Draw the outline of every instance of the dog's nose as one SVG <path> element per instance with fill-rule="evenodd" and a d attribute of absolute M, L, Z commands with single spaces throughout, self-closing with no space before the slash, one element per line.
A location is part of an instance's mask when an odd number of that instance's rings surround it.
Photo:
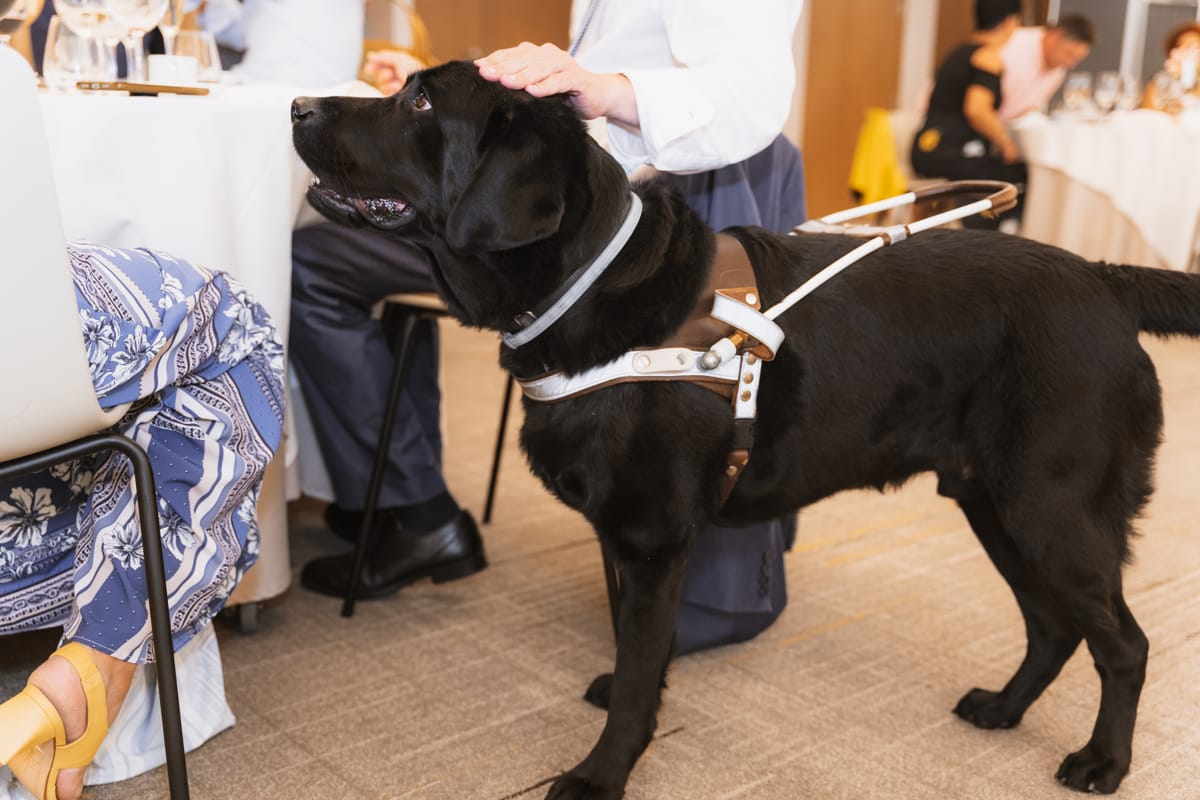
<path fill-rule="evenodd" d="M 299 123 L 302 119 L 314 113 L 315 109 L 316 99 L 309 97 L 299 97 L 294 99 L 291 108 L 291 120 L 293 124 Z"/>

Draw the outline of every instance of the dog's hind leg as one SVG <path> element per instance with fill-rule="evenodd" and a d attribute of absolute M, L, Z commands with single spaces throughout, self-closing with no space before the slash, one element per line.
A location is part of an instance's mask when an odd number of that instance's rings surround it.
<path fill-rule="evenodd" d="M 1127 772 L 1131 763 L 1133 730 L 1147 663 L 1148 641 L 1129 610 L 1122 595 L 1119 565 L 1115 565 L 1105 592 L 1088 587 L 1081 596 L 1069 597 L 1060 592 L 1059 599 L 1082 630 L 1101 680 L 1101 704 L 1091 738 L 1083 748 L 1067 756 L 1056 773 L 1057 779 L 1066 786 L 1082 791 L 1104 793 L 1114 792 Z"/>
<path fill-rule="evenodd" d="M 588 756 L 577 766 L 557 779 L 547 795 L 547 800 L 616 800 L 622 796 L 628 776 L 653 736 L 663 684 L 673 645 L 675 621 L 681 591 L 686 553 L 680 552 L 667 557 L 618 559 L 617 565 L 621 584 L 616 663 L 609 692 L 607 721 L 600 738 Z"/>
<path fill-rule="evenodd" d="M 1046 591 L 1032 576 L 1014 542 L 1004 529 L 990 496 L 980 487 L 976 486 L 958 501 L 976 535 L 995 566 L 1008 583 L 1023 614 L 1027 635 L 1027 650 L 1020 667 L 1002 690 L 997 692 L 976 688 L 967 693 L 953 709 L 957 715 L 981 728 L 1009 728 L 1015 726 L 1028 708 L 1054 679 L 1077 648 L 1083 635 L 1056 611 Z"/>

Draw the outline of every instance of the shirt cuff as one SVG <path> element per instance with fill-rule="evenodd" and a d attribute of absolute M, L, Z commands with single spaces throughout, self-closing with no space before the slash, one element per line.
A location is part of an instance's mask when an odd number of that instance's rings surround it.
<path fill-rule="evenodd" d="M 673 143 L 711 124 L 715 116 L 715 110 L 710 99 L 694 85 L 691 75 L 681 69 L 644 69 L 623 72 L 633 87 L 638 107 L 640 134 L 614 124 L 608 126 L 609 139 L 614 153 L 623 164 L 628 160 L 634 160 L 638 163 L 651 163 L 663 170 L 674 171 L 669 163 L 659 163 L 659 155 L 670 148 Z M 690 169 L 705 168 L 695 164 L 695 152 L 687 156 Z"/>

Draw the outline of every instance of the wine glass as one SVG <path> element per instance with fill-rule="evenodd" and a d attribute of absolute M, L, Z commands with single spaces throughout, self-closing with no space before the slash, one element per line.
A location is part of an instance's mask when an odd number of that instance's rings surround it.
<path fill-rule="evenodd" d="M 184 4 L 186 0 L 168 0 L 167 10 L 158 25 L 163 36 L 165 51 L 168 55 L 174 55 L 174 43 L 183 21 L 185 14 Z"/>
<path fill-rule="evenodd" d="M 1066 110 L 1075 114 L 1081 114 L 1086 111 L 1091 102 L 1092 86 L 1092 79 L 1090 73 L 1084 72 L 1072 72 L 1067 77 L 1064 83 L 1063 94 L 1063 100 Z"/>
<path fill-rule="evenodd" d="M 33 4 L 33 0 L 0 0 L 0 46 L 8 45 L 11 37 L 24 25 L 28 18 Z"/>
<path fill-rule="evenodd" d="M 79 35 L 96 37 L 98 29 L 108 15 L 104 0 L 55 0 L 54 5 L 55 14 L 60 18 L 62 22 Z"/>
<path fill-rule="evenodd" d="M 182 56 L 189 56 L 195 58 L 197 63 L 197 80 L 203 82 L 219 82 L 222 72 L 222 68 L 217 44 L 211 32 L 200 30 L 182 30 L 176 35 L 174 54 Z"/>
<path fill-rule="evenodd" d="M 143 42 L 144 36 L 160 22 L 167 10 L 168 0 L 106 0 L 107 9 L 115 19 L 125 30 L 124 42 L 126 50 L 127 74 L 130 79 L 136 81 L 146 79 L 145 52 Z"/>
<path fill-rule="evenodd" d="M 1121 74 L 1115 71 L 1102 71 L 1097 76 L 1092 96 L 1096 106 L 1102 114 L 1109 114 L 1115 107 L 1121 91 Z"/>
<path fill-rule="evenodd" d="M 1120 88 L 1117 101 L 1117 109 L 1123 111 L 1131 111 L 1137 109 L 1141 102 L 1142 96 L 1140 83 L 1137 78 L 1131 75 L 1122 75 Z"/>
<path fill-rule="evenodd" d="M 77 32 L 56 14 L 49 21 L 43 59 L 42 71 L 47 87 L 59 91 L 69 91 L 79 80 L 103 80 L 115 77 L 116 65 L 101 41 L 89 33 Z"/>

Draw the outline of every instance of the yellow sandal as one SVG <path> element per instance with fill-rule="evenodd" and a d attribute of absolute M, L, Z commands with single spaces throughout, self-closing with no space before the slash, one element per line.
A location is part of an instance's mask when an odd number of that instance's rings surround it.
<path fill-rule="evenodd" d="M 61 770 L 86 767 L 93 759 L 108 731 L 108 716 L 103 681 L 87 648 L 77 643 L 68 643 L 53 654 L 67 660 L 78 674 L 87 701 L 87 723 L 84 733 L 73 742 L 67 743 L 61 715 L 41 690 L 30 684 L 18 694 L 0 705 L 0 765 L 8 765 L 20 782 L 40 800 L 57 800 L 56 781 Z"/>

